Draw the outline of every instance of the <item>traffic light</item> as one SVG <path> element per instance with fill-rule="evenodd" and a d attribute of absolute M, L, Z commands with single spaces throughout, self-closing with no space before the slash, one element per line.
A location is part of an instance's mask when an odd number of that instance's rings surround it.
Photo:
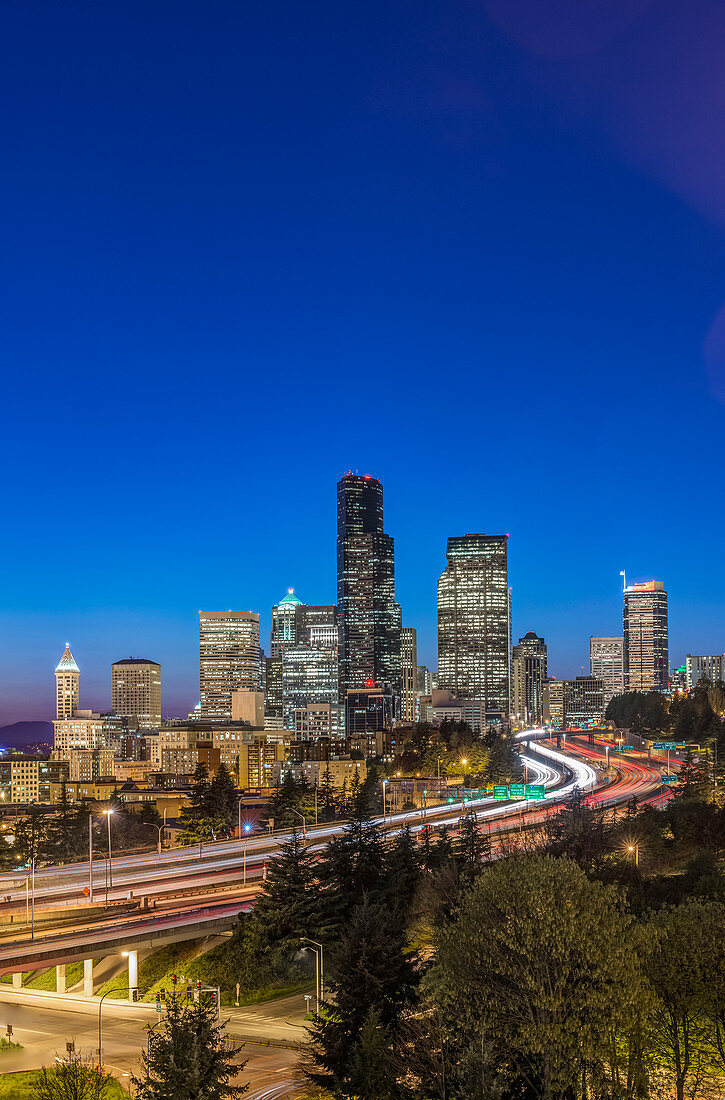
<path fill-rule="evenodd" d="M 171 981 L 174 987 L 176 986 L 177 982 L 178 979 L 176 974 L 174 972 L 171 976 Z"/>

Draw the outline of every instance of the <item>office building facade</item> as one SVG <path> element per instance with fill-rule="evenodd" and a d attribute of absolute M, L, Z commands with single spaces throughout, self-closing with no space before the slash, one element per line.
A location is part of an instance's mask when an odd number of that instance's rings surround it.
<path fill-rule="evenodd" d="M 337 648 L 307 645 L 307 646 L 286 646 L 282 655 L 283 728 L 287 730 L 295 730 L 295 711 L 306 708 L 310 704 L 322 704 L 337 705 L 339 698 L 339 669 Z"/>
<path fill-rule="evenodd" d="M 417 634 L 415 628 L 405 627 L 401 631 L 401 675 L 400 718 L 403 722 L 412 723 L 416 722 L 417 682 Z"/>
<path fill-rule="evenodd" d="M 438 688 L 451 691 L 457 697 L 483 700 L 487 713 L 507 715 L 510 709 L 510 607 L 507 568 L 507 536 L 469 535 L 448 538 L 446 567 L 438 580 Z"/>
<path fill-rule="evenodd" d="M 537 726 L 543 723 L 543 691 L 548 676 L 547 665 L 547 647 L 544 639 L 531 631 L 522 637 L 512 651 L 512 712 L 518 722 L 528 726 Z"/>
<path fill-rule="evenodd" d="M 667 691 L 669 676 L 668 625 L 668 598 L 662 582 L 657 580 L 626 586 L 624 593 L 623 624 L 623 654 L 626 691 Z"/>
<path fill-rule="evenodd" d="M 596 726 L 602 721 L 604 709 L 604 688 L 602 680 L 591 676 L 583 676 L 570 680 L 548 680 L 544 686 L 543 709 L 545 723 L 553 728 L 586 727 Z"/>
<path fill-rule="evenodd" d="M 395 600 L 394 539 L 383 531 L 383 490 L 381 482 L 375 478 L 348 473 L 339 482 L 337 488 L 337 608 L 340 631 L 340 700 L 345 701 L 348 690 L 361 688 L 368 684 L 390 684 L 394 695 L 399 695 L 401 679 L 401 610 Z"/>
<path fill-rule="evenodd" d="M 79 706 L 79 685 L 80 671 L 67 644 L 59 662 L 55 668 L 56 690 L 56 716 L 58 720 L 65 720 L 73 717 Z"/>
<path fill-rule="evenodd" d="M 161 669 L 160 664 L 144 659 L 130 657 L 116 662 L 112 666 L 112 709 L 115 714 L 127 718 L 140 728 L 157 729 L 161 723 Z"/>
<path fill-rule="evenodd" d="M 714 655 L 700 656 L 687 654 L 685 664 L 685 687 L 688 692 L 701 680 L 705 679 L 713 683 L 724 681 L 725 665 L 725 655 Z"/>
<path fill-rule="evenodd" d="M 298 608 L 302 606 L 302 602 L 295 594 L 293 588 L 289 588 L 285 597 L 276 605 L 272 609 L 272 623 L 270 653 L 272 658 L 280 657 L 285 646 L 296 644 L 296 615 Z"/>
<path fill-rule="evenodd" d="M 200 718 L 230 720 L 232 711 L 232 692 L 237 689 L 259 691 L 262 682 L 259 637 L 259 614 L 252 612 L 199 612 L 200 634 Z"/>
<path fill-rule="evenodd" d="M 605 709 L 613 697 L 624 693 L 624 638 L 616 637 L 590 637 L 590 675 L 603 681 L 604 688 L 604 703 Z"/>

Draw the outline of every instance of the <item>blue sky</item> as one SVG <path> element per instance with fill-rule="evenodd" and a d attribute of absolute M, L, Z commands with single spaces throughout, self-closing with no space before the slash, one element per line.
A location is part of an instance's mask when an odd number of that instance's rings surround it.
<path fill-rule="evenodd" d="M 0 548 L 0 721 L 53 717 L 52 669 L 68 639 L 82 671 L 81 705 L 110 706 L 110 662 L 133 653 L 162 662 L 166 711 L 183 714 L 198 699 L 198 608 L 260 609 L 267 642 L 271 606 L 290 585 L 309 603 L 335 599 L 335 483 L 347 469 L 373 473 L 384 483 L 386 528 L 396 539 L 396 582 L 406 624 L 418 627 L 420 660 L 436 663 L 435 587 L 449 533 L 508 531 L 515 637 L 531 628 L 547 638 L 552 673 L 572 676 L 588 663 L 588 636 L 621 627 L 620 577 L 663 579 L 670 594 L 671 657 L 725 649 L 721 485 L 725 382 L 725 159 L 722 139 L 724 10 L 708 2 L 611 1 L 594 6 L 551 0 L 544 21 L 534 0 L 370 3 L 126 3 L 9 6 L 0 54 L 3 156 L 0 260 L 3 380 L 4 528 Z"/>

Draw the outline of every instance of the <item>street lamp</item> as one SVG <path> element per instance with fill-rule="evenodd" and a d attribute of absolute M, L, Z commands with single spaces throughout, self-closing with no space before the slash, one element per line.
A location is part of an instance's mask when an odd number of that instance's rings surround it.
<path fill-rule="evenodd" d="M 312 945 L 304 949 L 312 950 L 316 958 L 316 987 L 317 1015 L 319 1015 L 321 1002 L 324 1000 L 324 952 L 322 944 L 307 937 L 301 937 L 300 943 Z"/>
<path fill-rule="evenodd" d="M 386 790 L 388 782 L 387 778 L 382 779 L 383 799 L 383 826 L 385 826 L 386 818 Z"/>
<path fill-rule="evenodd" d="M 116 989 L 109 990 L 102 994 L 99 1004 L 98 1031 L 98 1062 L 99 1070 L 102 1070 L 102 1017 L 101 1017 L 103 1002 L 106 997 L 113 993 L 126 991 L 122 989 L 118 988 Z"/>
<path fill-rule="evenodd" d="M 248 835 L 245 838 L 243 849 L 243 885 L 246 886 L 247 876 L 247 853 Z M 251 825 L 247 822 L 244 826 L 244 831 L 247 835 L 251 829 Z"/>
<path fill-rule="evenodd" d="M 291 807 L 293 813 L 300 817 L 303 823 L 303 838 L 306 839 L 306 820 L 303 814 Z"/>
<path fill-rule="evenodd" d="M 638 866 L 639 856 L 639 843 L 635 843 L 627 846 L 627 852 L 634 853 L 635 861 L 635 866 L 639 867 Z"/>
<path fill-rule="evenodd" d="M 112 863 L 111 840 L 111 817 L 113 813 L 113 809 L 110 808 L 103 811 L 104 815 L 107 817 L 108 835 L 108 850 L 109 872 L 109 885 L 111 889 L 113 885 L 112 878 Z"/>
<path fill-rule="evenodd" d="M 145 822 L 143 823 L 158 830 L 158 842 L 157 851 L 159 855 L 161 855 L 162 849 L 162 834 L 165 828 L 165 824 L 157 825 L 152 822 Z"/>

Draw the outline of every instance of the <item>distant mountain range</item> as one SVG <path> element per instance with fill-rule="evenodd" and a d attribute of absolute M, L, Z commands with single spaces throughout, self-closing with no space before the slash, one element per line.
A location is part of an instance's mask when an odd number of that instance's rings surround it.
<path fill-rule="evenodd" d="M 46 721 L 20 721 L 0 727 L 0 748 L 11 749 L 22 749 L 40 745 L 50 745 L 53 741 L 53 723 Z"/>

